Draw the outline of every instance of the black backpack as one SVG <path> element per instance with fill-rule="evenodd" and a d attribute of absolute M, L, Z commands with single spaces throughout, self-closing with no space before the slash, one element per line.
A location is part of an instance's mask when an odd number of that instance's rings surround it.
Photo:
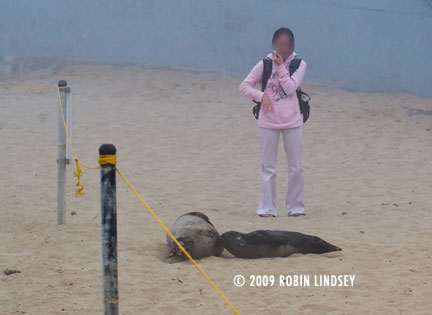
<path fill-rule="evenodd" d="M 300 86 L 296 91 L 297 97 L 299 102 L 299 106 L 300 110 L 303 115 L 303 123 L 305 123 L 309 117 L 310 113 L 310 109 L 309 102 L 310 98 L 308 94 L 301 90 Z M 264 66 L 262 80 L 262 91 L 264 91 L 266 87 L 267 82 L 271 74 L 272 70 L 272 60 L 268 57 L 263 59 Z M 289 72 L 291 76 L 298 68 L 302 59 L 294 58 L 290 63 L 289 68 Z M 253 100 L 256 104 L 253 108 L 253 116 L 258 120 L 261 103 Z"/>

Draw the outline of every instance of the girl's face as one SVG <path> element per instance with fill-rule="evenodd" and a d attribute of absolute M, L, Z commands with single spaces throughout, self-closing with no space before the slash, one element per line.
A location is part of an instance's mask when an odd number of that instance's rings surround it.
<path fill-rule="evenodd" d="M 276 51 L 284 60 L 288 58 L 288 57 L 293 51 L 293 49 L 291 41 L 291 37 L 285 34 L 280 34 L 282 35 L 278 36 L 275 42 L 273 47 Z"/>

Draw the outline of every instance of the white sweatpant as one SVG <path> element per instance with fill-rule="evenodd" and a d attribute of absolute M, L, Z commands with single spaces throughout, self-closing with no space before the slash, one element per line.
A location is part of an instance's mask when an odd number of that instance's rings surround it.
<path fill-rule="evenodd" d="M 305 207 L 303 199 L 304 183 L 304 179 L 302 161 L 302 137 L 303 135 L 302 126 L 284 129 L 271 129 L 258 126 L 259 130 L 259 135 L 261 143 L 261 153 L 262 157 L 261 168 L 261 199 L 256 210 L 257 214 L 270 214 L 277 215 L 276 194 L 276 171 L 279 136 L 282 132 L 288 167 L 288 187 L 286 197 L 286 211 L 292 213 L 305 213 Z"/>

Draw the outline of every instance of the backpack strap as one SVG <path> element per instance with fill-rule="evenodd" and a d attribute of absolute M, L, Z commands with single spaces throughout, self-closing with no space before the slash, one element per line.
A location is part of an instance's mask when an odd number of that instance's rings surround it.
<path fill-rule="evenodd" d="M 262 89 L 260 90 L 264 91 L 266 87 L 268 79 L 270 78 L 272 71 L 272 60 L 268 57 L 263 59 L 263 63 L 264 65 L 263 69 L 262 84 L 261 83 Z"/>
<path fill-rule="evenodd" d="M 300 64 L 302 59 L 296 58 L 295 56 L 295 58 L 291 60 L 289 67 L 289 70 L 290 76 L 297 70 Z"/>
<path fill-rule="evenodd" d="M 272 71 L 272 64 L 273 60 L 268 57 L 263 59 L 262 58 L 263 64 L 263 73 L 262 78 L 261 87 L 261 89 L 263 93 L 266 87 L 267 83 L 267 82 L 271 75 Z M 258 119 L 261 103 L 262 102 L 258 102 L 255 100 L 252 101 L 257 104 L 253 107 L 253 115 L 254 115 L 256 119 Z"/>
<path fill-rule="evenodd" d="M 265 57 L 267 58 L 262 59 L 264 64 L 262 80 L 262 85 L 261 83 L 262 89 L 260 90 L 264 91 L 266 87 L 267 82 L 271 75 L 272 71 L 272 65 L 273 61 L 269 57 Z M 290 62 L 289 69 L 290 76 L 297 70 L 300 64 L 302 59 L 296 57 Z"/>

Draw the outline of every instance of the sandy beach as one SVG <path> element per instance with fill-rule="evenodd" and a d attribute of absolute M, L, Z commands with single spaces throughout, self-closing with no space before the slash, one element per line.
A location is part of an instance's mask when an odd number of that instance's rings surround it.
<path fill-rule="evenodd" d="M 432 100 L 409 94 L 394 94 L 354 92 L 308 85 L 302 87 L 311 97 L 311 117 L 304 126 L 303 162 L 304 166 L 306 217 L 288 218 L 283 208 L 288 178 L 285 154 L 280 141 L 277 176 L 279 216 L 275 218 L 259 218 L 254 214 L 260 195 L 260 147 L 256 121 L 251 112 L 253 104 L 237 90 L 243 77 L 131 66 L 73 65 L 55 69 L 38 70 L 7 80 L 13 84 L 31 87 L 51 86 L 64 78 L 72 89 L 74 146 L 79 156 L 86 164 L 97 165 L 98 149 L 102 143 L 113 143 L 117 148 L 118 167 L 168 227 L 180 214 L 198 210 L 208 216 L 220 233 L 230 230 L 248 232 L 260 229 L 281 229 L 315 235 L 342 248 L 342 252 L 249 260 L 235 258 L 226 251 L 219 257 L 204 258 L 197 262 L 238 310 L 242 314 L 429 314 L 432 307 L 432 196 L 432 116 L 421 113 L 408 116 L 415 109 L 432 110 Z M 0 86 L 0 141 L 2 149 L 0 176 L 0 314 L 102 314 L 102 279 L 99 170 L 85 170 L 82 179 L 85 196 L 75 197 L 74 165 L 67 167 L 67 224 L 57 226 L 57 96 L 55 90 L 41 91 L 19 90 Z M 165 258 L 167 247 L 163 230 L 122 180 L 117 177 L 119 284 L 120 314 L 232 314 L 231 310 L 190 262 L 168 263 Z M 345 287 L 299 286 L 249 286 L 249 275 L 311 275 L 346 275 L 355 275 L 354 285 Z M 246 277 L 248 283 L 242 287 L 234 286 L 233 279 L 238 273 Z M 21 272 L 5 275 L 6 268 Z"/>

